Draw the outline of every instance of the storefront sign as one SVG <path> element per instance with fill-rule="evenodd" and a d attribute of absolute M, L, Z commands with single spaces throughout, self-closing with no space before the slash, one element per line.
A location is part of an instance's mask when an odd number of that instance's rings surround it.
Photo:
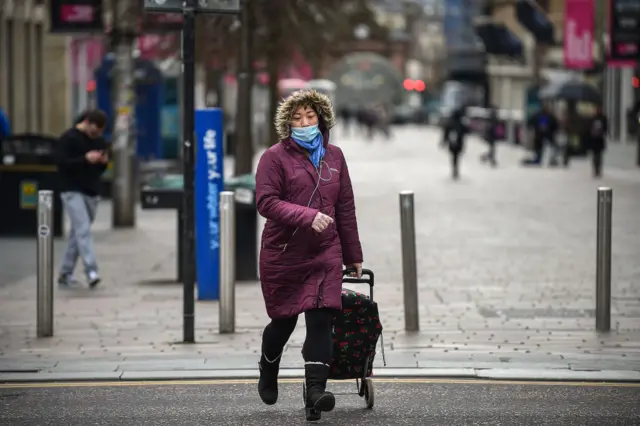
<path fill-rule="evenodd" d="M 640 0 L 610 0 L 610 59 L 614 61 L 636 61 L 640 60 Z"/>
<path fill-rule="evenodd" d="M 77 33 L 100 32 L 104 32 L 103 17 L 103 0 L 49 0 L 50 31 L 53 33 Z"/>

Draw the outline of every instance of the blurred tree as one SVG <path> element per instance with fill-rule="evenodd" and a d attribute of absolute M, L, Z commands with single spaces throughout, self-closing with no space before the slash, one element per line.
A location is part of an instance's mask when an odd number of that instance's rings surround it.
<path fill-rule="evenodd" d="M 196 67 L 205 72 L 206 92 L 215 92 L 218 96 L 217 102 L 211 104 L 207 102 L 207 106 L 220 106 L 220 98 L 219 93 L 223 75 L 227 72 L 227 65 L 234 56 L 236 48 L 239 42 L 239 34 L 236 30 L 236 18 L 230 15 L 218 15 L 202 14 L 196 16 Z M 177 37 L 168 38 L 162 46 L 163 50 L 161 53 L 163 57 L 172 56 L 180 58 L 181 44 L 180 33 Z"/>
<path fill-rule="evenodd" d="M 256 0 L 242 0 L 242 8 L 240 16 L 241 36 L 239 54 L 237 65 L 237 89 L 235 147 L 235 175 L 250 174 L 253 170 L 253 159 L 254 155 L 253 142 L 253 91 L 255 75 L 254 70 L 255 55 L 253 49 L 253 35 L 256 23 L 254 11 L 250 3 Z"/>
<path fill-rule="evenodd" d="M 352 43 L 355 39 L 353 31 L 357 24 L 365 24 L 374 29 L 373 34 L 380 34 L 379 27 L 375 20 L 375 16 L 367 0 L 251 0 L 256 10 L 256 52 L 263 52 L 269 79 L 270 106 L 269 117 L 273 119 L 279 100 L 278 81 L 282 66 L 296 50 L 310 62 L 317 76 L 325 61 L 329 59 L 332 51 L 341 44 Z M 269 144 L 278 142 L 274 127 L 270 126 Z"/>
<path fill-rule="evenodd" d="M 228 71 L 227 66 L 234 58 L 239 61 L 235 69 L 238 73 L 247 72 L 240 62 L 242 49 L 248 48 L 250 59 L 244 58 L 244 63 L 263 63 L 268 76 L 269 107 L 268 116 L 272 122 L 280 98 L 278 83 L 283 66 L 297 51 L 311 64 L 315 77 L 319 75 L 325 63 L 333 59 L 332 55 L 345 49 L 337 49 L 356 42 L 354 28 L 361 23 L 369 26 L 372 39 L 387 40 L 387 32 L 376 21 L 368 0 L 245 0 L 250 12 L 245 18 L 250 17 L 251 40 L 243 41 L 242 20 L 234 16 L 222 16 L 202 15 L 198 17 L 196 37 L 197 62 L 207 70 L 207 91 L 217 92 L 219 103 L 222 96 L 222 76 Z M 236 173 L 247 173 L 251 171 L 253 152 L 251 138 L 236 128 L 236 134 L 243 133 L 243 138 L 236 138 L 235 152 L 239 154 Z M 269 145 L 278 142 L 274 127 L 270 125 Z M 236 125 L 247 122 L 241 111 L 237 111 Z M 245 98 L 252 95 L 244 86 L 237 96 Z M 249 99 L 238 99 L 238 106 L 252 105 Z"/>
<path fill-rule="evenodd" d="M 223 77 L 227 73 L 230 60 L 235 56 L 240 39 L 236 17 L 228 15 L 203 15 L 197 15 L 196 36 L 196 63 L 199 69 L 203 70 L 205 74 L 205 84 L 206 102 L 208 107 L 222 107 Z M 210 97 L 215 92 L 215 102 L 210 102 Z"/>

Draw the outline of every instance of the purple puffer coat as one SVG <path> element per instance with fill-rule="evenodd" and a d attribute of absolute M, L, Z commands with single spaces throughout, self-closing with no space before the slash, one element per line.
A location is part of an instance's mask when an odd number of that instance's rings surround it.
<path fill-rule="evenodd" d="M 354 200 L 349 172 L 342 152 L 338 147 L 328 144 L 327 122 L 333 123 L 332 116 L 326 117 L 325 105 L 321 105 L 315 109 L 319 112 L 325 130 L 324 141 L 326 152 L 322 164 L 322 179 L 317 187 L 318 173 L 308 158 L 307 153 L 288 136 L 266 151 L 260 160 L 256 177 L 256 199 L 258 212 L 267 219 L 263 233 L 260 255 L 260 274 L 262 289 L 268 315 L 272 318 L 290 317 L 315 308 L 341 309 L 342 264 L 348 265 L 364 261 L 357 227 Z M 311 227 L 314 218 L 319 211 L 334 218 L 334 223 L 321 233 L 316 233 Z M 305 92 L 292 95 L 294 102 L 296 96 L 310 96 Z M 287 131 L 288 127 L 278 127 L 279 133 Z M 279 117 L 287 116 L 287 112 L 283 113 L 281 104 Z M 285 103 L 285 107 L 295 109 L 295 105 L 286 105 L 290 98 Z M 319 97 L 323 97 L 315 92 L 311 96 Z"/>

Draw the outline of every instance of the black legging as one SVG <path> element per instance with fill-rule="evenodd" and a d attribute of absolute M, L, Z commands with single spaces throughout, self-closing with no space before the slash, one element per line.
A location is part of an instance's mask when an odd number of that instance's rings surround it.
<path fill-rule="evenodd" d="M 302 352 L 305 363 L 315 363 L 319 362 L 325 364 L 330 365 L 332 354 L 333 343 L 332 334 L 332 322 L 333 314 L 331 310 L 327 309 L 316 309 L 305 312 L 305 319 L 307 332 Z M 267 360 L 274 361 L 281 355 L 285 346 L 296 326 L 298 317 L 294 317 L 274 319 L 267 325 L 263 333 L 262 342 L 262 351 Z"/>

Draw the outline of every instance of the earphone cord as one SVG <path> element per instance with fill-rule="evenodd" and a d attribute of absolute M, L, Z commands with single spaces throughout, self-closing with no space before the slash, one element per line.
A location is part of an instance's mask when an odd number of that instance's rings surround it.
<path fill-rule="evenodd" d="M 315 169 L 318 175 L 318 179 L 310 197 L 306 207 L 310 207 L 310 205 L 315 194 L 319 187 L 321 180 L 326 182 L 331 181 L 332 177 L 332 171 L 328 164 L 324 161 L 321 161 L 318 168 Z M 324 179 L 322 176 L 322 168 L 323 162 L 326 166 L 330 173 L 328 179 Z M 282 252 L 286 250 L 288 244 L 297 232 L 300 227 L 296 227 L 289 240 L 286 244 L 285 242 Z"/>

